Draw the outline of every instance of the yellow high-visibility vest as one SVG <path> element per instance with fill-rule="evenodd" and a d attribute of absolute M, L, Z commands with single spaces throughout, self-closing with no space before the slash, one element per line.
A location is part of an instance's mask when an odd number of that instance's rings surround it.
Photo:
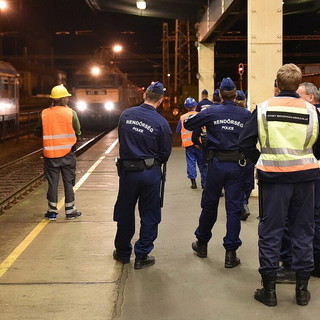
<path fill-rule="evenodd" d="M 261 154 L 256 165 L 257 169 L 267 172 L 293 172 L 319 168 L 319 164 L 313 153 L 312 147 L 318 137 L 318 120 L 316 108 L 311 104 L 302 99 L 287 97 L 274 97 L 262 103 L 257 106 L 258 132 L 261 149 Z"/>
<path fill-rule="evenodd" d="M 51 158 L 55 158 L 62 157 L 66 155 L 70 152 L 72 147 L 77 141 L 74 129 L 73 128 L 73 116 L 72 109 L 66 106 L 56 106 L 47 108 L 42 111 L 43 140 L 43 151 L 44 157 Z"/>

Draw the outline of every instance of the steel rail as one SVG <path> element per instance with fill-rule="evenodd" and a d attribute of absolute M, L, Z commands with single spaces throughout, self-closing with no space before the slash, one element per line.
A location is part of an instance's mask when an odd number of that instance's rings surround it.
<path fill-rule="evenodd" d="M 38 186 L 44 181 L 44 171 L 41 174 L 24 184 L 20 186 L 15 190 L 8 195 L 3 199 L 0 200 L 0 215 L 2 215 L 6 210 L 10 208 L 16 203 L 24 197 L 30 192 Z M 101 139 L 108 132 L 103 132 L 98 135 L 92 138 L 86 142 L 80 145 L 75 152 L 77 157 L 81 155 Z M 0 171 L 2 169 L 10 168 L 9 167 L 29 158 L 42 150 L 43 149 L 39 149 L 35 151 L 18 159 L 11 162 L 0 167 Z"/>

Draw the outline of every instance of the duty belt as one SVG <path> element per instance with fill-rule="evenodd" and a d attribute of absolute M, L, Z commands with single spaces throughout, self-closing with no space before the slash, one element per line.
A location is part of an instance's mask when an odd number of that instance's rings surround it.
<path fill-rule="evenodd" d="M 149 169 L 155 166 L 161 166 L 162 162 L 157 159 L 153 158 L 149 158 L 147 159 L 125 160 L 121 159 L 117 159 L 117 163 L 116 163 L 118 168 L 124 168 L 126 172 L 127 171 L 133 171 L 131 172 L 141 171 L 145 169 Z"/>
<path fill-rule="evenodd" d="M 208 152 L 208 160 L 212 159 L 212 157 L 214 157 L 218 158 L 219 161 L 224 162 L 238 162 L 239 165 L 244 167 L 245 165 L 246 167 L 247 162 L 244 154 L 238 150 L 214 150 L 210 149 Z"/>

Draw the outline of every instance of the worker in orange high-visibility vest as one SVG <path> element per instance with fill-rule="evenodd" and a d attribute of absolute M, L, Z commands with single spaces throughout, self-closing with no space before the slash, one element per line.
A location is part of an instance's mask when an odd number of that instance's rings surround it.
<path fill-rule="evenodd" d="M 176 133 L 181 134 L 182 147 L 185 147 L 187 168 L 187 176 L 191 181 L 191 188 L 196 190 L 197 186 L 196 181 L 197 174 L 196 165 L 198 165 L 201 177 L 201 184 L 202 188 L 204 188 L 206 176 L 206 165 L 201 148 L 197 145 L 192 142 L 192 131 L 185 129 L 184 124 L 185 119 L 190 116 L 199 113 L 195 110 L 197 106 L 197 102 L 192 98 L 190 97 L 185 100 L 184 105 L 188 112 L 181 116 L 176 129 Z"/>
<path fill-rule="evenodd" d="M 56 220 L 58 213 L 57 202 L 58 204 L 58 191 L 59 177 L 61 172 L 64 186 L 65 200 L 65 213 L 67 219 L 73 219 L 81 216 L 81 212 L 77 211 L 75 204 L 75 198 L 73 188 L 75 183 L 76 161 L 74 150 L 77 139 L 81 134 L 79 120 L 75 111 L 68 107 L 67 104 L 71 95 L 62 84 L 56 86 L 52 89 L 50 97 L 53 101 L 51 106 L 43 110 L 37 126 L 35 129 L 35 135 L 43 137 L 43 145 L 44 167 L 45 176 L 48 182 L 48 189 L 47 193 L 48 207 L 47 211 L 44 216 L 48 220 Z"/>

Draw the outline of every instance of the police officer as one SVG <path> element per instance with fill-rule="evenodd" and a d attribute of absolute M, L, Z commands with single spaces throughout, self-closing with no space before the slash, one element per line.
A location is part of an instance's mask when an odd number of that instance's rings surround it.
<path fill-rule="evenodd" d="M 142 105 L 126 109 L 120 116 L 118 129 L 120 149 L 119 149 L 120 157 L 117 164 L 119 172 L 119 188 L 118 195 L 114 210 L 114 219 L 117 223 L 117 232 L 115 238 L 115 249 L 113 253 L 114 259 L 124 263 L 129 263 L 132 250 L 131 240 L 135 232 L 135 207 L 138 200 L 139 202 L 140 230 L 139 237 L 134 246 L 135 259 L 134 268 L 141 269 L 155 264 L 155 258 L 149 255 L 154 246 L 153 242 L 157 238 L 158 226 L 161 220 L 160 198 L 161 170 L 161 165 L 167 162 L 171 152 L 172 134 L 168 123 L 156 110 L 162 103 L 164 92 L 164 86 L 159 82 L 154 82 L 149 86 L 144 94 L 144 101 Z"/>
<path fill-rule="evenodd" d="M 240 219 L 245 222 L 250 215 L 250 210 L 248 206 L 250 196 L 254 187 L 254 164 L 250 161 L 248 159 L 246 167 L 246 172 L 244 182 L 244 199 Z M 247 103 L 245 93 L 241 90 L 237 90 L 237 95 L 235 101 L 238 106 L 245 108 L 247 107 Z"/>
<path fill-rule="evenodd" d="M 219 95 L 220 90 L 219 89 L 215 89 L 213 93 L 213 105 L 219 105 L 221 103 L 220 94 Z"/>
<path fill-rule="evenodd" d="M 201 99 L 198 103 L 196 110 L 198 112 L 200 112 L 202 108 L 202 106 L 207 105 L 212 105 L 213 103 L 212 101 L 208 99 L 208 92 L 205 88 L 203 91 L 202 89 L 201 95 Z"/>
<path fill-rule="evenodd" d="M 62 84 L 52 88 L 50 97 L 53 101 L 51 106 L 43 110 L 37 126 L 35 129 L 35 135 L 43 137 L 44 172 L 48 183 L 48 190 L 47 195 L 48 205 L 48 209 L 44 216 L 48 220 L 56 220 L 58 213 L 57 203 L 58 201 L 58 192 L 59 176 L 61 172 L 64 186 L 65 198 L 65 213 L 67 219 L 73 219 L 81 216 L 81 212 L 77 211 L 75 204 L 75 198 L 73 188 L 75 182 L 76 160 L 75 154 L 73 150 L 77 141 L 77 137 L 81 136 L 80 125 L 76 112 L 67 106 L 70 94 Z"/>
<path fill-rule="evenodd" d="M 206 183 L 202 195 L 201 205 L 202 209 L 199 220 L 199 224 L 195 232 L 197 240 L 192 243 L 192 249 L 196 252 L 199 257 L 203 258 L 207 257 L 207 245 L 212 236 L 212 229 L 217 219 L 217 211 L 222 189 L 225 188 L 225 202 L 227 218 L 227 231 L 223 241 L 224 248 L 226 249 L 225 262 L 225 268 L 232 268 L 240 264 L 240 260 L 236 254 L 236 250 L 240 247 L 242 243 L 239 237 L 241 225 L 240 220 L 240 216 L 243 200 L 243 181 L 245 170 L 245 161 L 240 153 L 237 144 L 238 138 L 242 130 L 250 115 L 249 111 L 243 108 L 239 108 L 234 102 L 236 95 L 236 87 L 231 78 L 227 77 L 221 83 L 220 90 L 221 104 L 204 110 L 197 114 L 186 119 L 184 125 L 189 131 L 206 125 L 208 143 L 207 144 L 209 159 Z"/>
<path fill-rule="evenodd" d="M 193 98 L 189 97 L 185 100 L 184 105 L 188 112 L 181 116 L 176 129 L 176 133 L 181 134 L 182 145 L 185 149 L 187 166 L 187 176 L 191 181 L 191 188 L 196 190 L 197 186 L 196 181 L 197 174 L 196 165 L 198 165 L 201 177 L 201 183 L 202 189 L 205 185 L 206 171 L 206 166 L 201 149 L 199 144 L 194 144 L 192 140 L 192 131 L 185 129 L 184 124 L 184 119 L 193 114 L 197 113 L 195 110 L 197 106 L 197 102 Z"/>
<path fill-rule="evenodd" d="M 276 275 L 279 268 L 279 262 L 281 242 L 287 220 L 292 243 L 292 270 L 296 272 L 296 304 L 301 305 L 308 305 L 310 298 L 310 293 L 307 288 L 310 274 L 313 269 L 313 250 L 312 245 L 314 233 L 314 181 L 320 177 L 319 164 L 313 153 L 313 146 L 319 147 L 320 142 L 318 138 L 319 124 L 318 114 L 314 106 L 300 98 L 296 91 L 302 79 L 302 72 L 295 64 L 285 64 L 277 71 L 277 83 L 280 93 L 275 97 L 263 102 L 257 106 L 239 138 L 239 147 L 256 165 L 259 183 L 260 219 L 258 231 L 259 239 L 259 259 L 260 265 L 259 272 L 262 278 L 263 288 L 257 289 L 254 295 L 255 299 L 268 306 L 277 306 L 276 289 Z M 256 147 L 258 137 L 261 147 L 261 153 Z"/>

